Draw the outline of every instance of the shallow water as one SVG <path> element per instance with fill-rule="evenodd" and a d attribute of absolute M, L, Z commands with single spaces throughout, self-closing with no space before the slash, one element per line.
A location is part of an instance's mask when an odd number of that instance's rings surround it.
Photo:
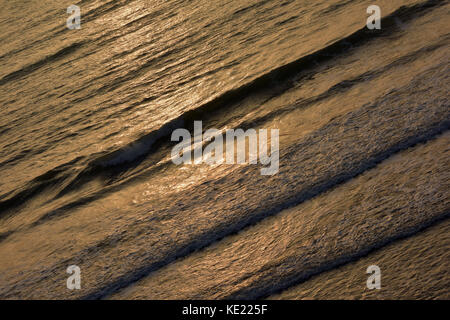
<path fill-rule="evenodd" d="M 0 296 L 7 298 L 182 298 L 260 298 L 287 288 L 308 277 L 357 258 L 363 253 L 414 233 L 448 216 L 450 206 L 448 130 L 450 119 L 448 96 L 449 64 L 448 1 L 377 1 L 382 10 L 382 30 L 369 31 L 365 26 L 369 1 L 142 1 L 80 1 L 82 30 L 67 30 L 65 22 L 70 1 L 11 1 L 5 2 L 1 11 L 0 82 Z M 174 165 L 170 160 L 172 131 L 180 126 L 191 129 L 194 120 L 202 120 L 204 128 L 268 128 L 280 130 L 280 171 L 274 176 L 261 176 L 260 165 Z M 67 265 L 79 265 L 83 275 L 83 290 L 69 292 L 65 285 Z M 342 217 L 342 229 L 323 237 L 329 226 Z M 358 193 L 350 198 L 348 189 L 358 184 Z M 343 214 L 333 216 L 340 206 Z"/>

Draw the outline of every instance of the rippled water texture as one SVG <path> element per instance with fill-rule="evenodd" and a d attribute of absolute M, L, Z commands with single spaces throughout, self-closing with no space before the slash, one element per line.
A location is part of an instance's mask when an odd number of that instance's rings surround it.
<path fill-rule="evenodd" d="M 356 0 L 193 0 L 73 0 L 3 1 L 0 13 L 0 251 L 0 298 L 219 299 L 397 298 L 448 299 L 450 185 L 449 30 L 450 2 L 442 0 L 376 0 L 382 11 L 381 31 L 366 28 L 368 1 Z M 271 176 L 260 175 L 261 165 L 223 164 L 176 165 L 171 162 L 171 132 L 178 127 L 192 129 L 194 120 L 203 121 L 203 129 L 256 128 L 279 129 L 279 172 Z M 365 286 L 367 265 L 380 265 L 383 276 L 383 290 L 369 291 Z M 82 273 L 82 290 L 67 290 L 67 266 L 78 265 Z M 66 28 L 67 6 L 74 4 L 81 8 L 81 30 Z"/>

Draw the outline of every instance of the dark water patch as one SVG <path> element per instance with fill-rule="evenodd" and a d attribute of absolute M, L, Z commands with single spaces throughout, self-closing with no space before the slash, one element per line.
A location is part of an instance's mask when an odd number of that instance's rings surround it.
<path fill-rule="evenodd" d="M 19 79 L 26 76 L 35 71 L 45 66 L 45 65 L 53 63 L 66 57 L 74 53 L 78 50 L 84 46 L 85 42 L 77 42 L 61 49 L 57 52 L 38 61 L 29 65 L 25 66 L 22 68 L 7 75 L 0 79 L 0 85 L 3 85 L 8 82 Z"/>

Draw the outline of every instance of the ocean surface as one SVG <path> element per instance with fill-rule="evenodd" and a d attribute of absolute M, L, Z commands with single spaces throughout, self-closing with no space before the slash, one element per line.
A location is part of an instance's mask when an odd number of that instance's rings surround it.
<path fill-rule="evenodd" d="M 0 15 L 0 252 L 0 299 L 220 299 L 397 298 L 450 299 L 450 226 L 448 222 L 450 210 L 450 1 L 441 0 L 208 0 L 52 0 L 36 1 L 2 0 Z M 261 164 L 176 165 L 171 161 L 172 131 L 178 128 L 192 129 L 194 121 L 203 121 L 203 129 L 279 129 L 279 173 L 267 176 L 260 174 Z M 382 290 L 369 292 L 366 286 L 366 267 L 378 263 L 385 277 Z M 68 30 L 66 8 L 73 4 L 81 7 L 81 30 Z M 66 268 L 71 265 L 81 267 L 81 290 L 68 290 Z M 368 5 L 381 7 L 381 31 L 366 28 Z"/>

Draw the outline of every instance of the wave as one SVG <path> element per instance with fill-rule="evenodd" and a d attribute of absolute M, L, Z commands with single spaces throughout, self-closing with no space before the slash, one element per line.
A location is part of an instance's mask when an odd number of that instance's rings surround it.
<path fill-rule="evenodd" d="M 242 190 L 227 195 L 228 200 L 234 203 L 233 209 L 224 209 L 216 208 L 208 220 L 209 226 L 205 229 L 185 236 L 177 233 L 177 245 L 164 247 L 164 243 L 171 243 L 169 235 L 157 235 L 161 245 L 157 243 L 140 257 L 142 264 L 134 263 L 135 268 L 120 276 L 109 284 L 99 284 L 98 289 L 83 297 L 95 299 L 104 297 L 121 287 L 126 286 L 174 261 L 242 230 L 280 212 L 326 192 L 339 185 L 356 177 L 401 151 L 429 141 L 450 129 L 448 102 L 440 85 L 446 78 L 447 65 L 422 75 L 407 86 L 392 92 L 372 104 L 366 105 L 357 110 L 336 118 L 321 128 L 285 150 L 280 155 L 280 173 L 267 183 L 257 178 L 252 182 L 253 176 L 247 171 L 247 185 L 252 185 L 252 195 L 258 195 L 258 204 L 244 202 L 238 205 L 234 201 Z M 196 204 L 185 211 L 178 207 L 172 208 L 182 217 L 196 211 L 196 205 L 202 206 L 198 199 L 202 199 L 201 190 L 196 189 L 192 194 L 193 199 L 183 199 L 183 203 L 191 203 Z M 205 189 L 205 193 L 215 187 L 225 188 L 238 185 L 242 175 L 228 176 L 226 185 L 219 181 Z M 137 229 L 135 234 L 129 234 L 118 243 L 126 243 L 128 239 L 136 239 L 140 234 L 142 243 L 153 243 L 153 236 L 142 237 L 142 230 Z M 189 230 L 193 225 L 183 225 L 181 219 L 172 219 L 175 225 L 168 223 L 164 226 L 171 230 Z M 155 217 L 173 212 L 168 208 L 163 208 L 161 213 L 152 212 Z M 399 106 L 398 95 L 407 98 Z M 276 189 L 265 195 L 264 189 Z M 420 93 L 425 90 L 431 93 L 425 96 Z M 121 251 L 120 244 L 113 251 Z M 278 190 L 274 185 L 284 186 Z M 435 96 L 442 97 L 436 101 Z"/>
<path fill-rule="evenodd" d="M 337 55 L 347 52 L 350 46 L 355 47 L 360 46 L 377 37 L 387 36 L 392 33 L 400 30 L 396 22 L 398 18 L 405 22 L 428 10 L 441 6 L 442 2 L 434 0 L 408 7 L 402 7 L 382 19 L 383 30 L 370 30 L 364 27 L 344 38 L 324 48 L 275 69 L 237 88 L 228 91 L 214 98 L 210 101 L 194 109 L 189 110 L 168 122 L 161 127 L 143 136 L 123 147 L 93 162 L 93 165 L 101 164 L 102 167 L 114 166 L 135 161 L 136 159 L 153 151 L 152 147 L 157 140 L 168 137 L 174 129 L 179 128 L 185 125 L 188 129 L 194 121 L 203 119 L 212 113 L 232 107 L 236 103 L 252 95 L 267 91 L 276 86 L 287 86 L 293 78 L 306 70 L 316 67 L 318 63 L 325 62 L 333 59 Z"/>
<path fill-rule="evenodd" d="M 403 6 L 382 19 L 383 30 L 370 30 L 364 27 L 326 47 L 272 70 L 265 74 L 237 88 L 232 89 L 218 96 L 194 109 L 187 111 L 147 134 L 143 135 L 130 143 L 116 150 L 104 152 L 100 154 L 93 154 L 82 159 L 88 162 L 78 172 L 74 172 L 73 164 L 82 162 L 79 158 L 53 169 L 30 182 L 23 190 L 7 197 L 1 196 L 8 199 L 0 201 L 1 213 L 22 204 L 26 201 L 47 189 L 48 186 L 55 185 L 59 183 L 64 186 L 57 192 L 57 198 L 79 188 L 92 179 L 103 176 L 111 177 L 134 167 L 150 154 L 154 153 L 163 143 L 169 143 L 168 138 L 173 130 L 183 127 L 190 129 L 194 121 L 207 119 L 214 112 L 223 111 L 250 96 L 271 90 L 275 87 L 285 90 L 291 86 L 293 80 L 304 72 L 315 67 L 319 64 L 332 60 L 338 55 L 347 53 L 348 49 L 361 46 L 374 39 L 403 31 L 397 24 L 398 19 L 406 22 L 427 11 L 444 5 L 442 1 L 430 0 L 409 7 Z M 0 80 L 0 84 L 19 78 L 43 66 L 47 63 L 64 57 L 83 47 L 84 42 L 79 42 L 62 49 L 52 55 L 8 75 Z M 342 83 L 330 90 L 329 95 L 341 87 L 348 84 Z M 108 6 L 105 10 L 111 10 Z"/>
<path fill-rule="evenodd" d="M 278 182 L 282 180 L 287 192 L 260 199 L 263 205 L 256 208 L 248 206 L 248 211 L 237 220 L 227 219 L 236 212 L 217 212 L 210 218 L 212 225 L 198 233 L 185 235 L 193 225 L 181 226 L 184 231 L 178 235 L 176 243 L 170 242 L 167 234 L 157 235 L 160 239 L 156 242 L 141 230 L 136 230 L 127 225 L 130 231 L 125 237 L 118 232 L 75 256 L 103 259 L 110 253 L 109 249 L 117 247 L 117 251 L 122 253 L 128 239 L 138 239 L 143 248 L 149 248 L 132 263 L 134 268 L 112 274 L 116 275 L 107 283 L 98 283 L 86 297 L 91 298 L 104 297 L 118 288 L 126 286 L 149 273 L 170 263 L 176 258 L 185 256 L 193 251 L 209 245 L 222 237 L 229 235 L 278 212 L 283 209 L 327 191 L 335 185 L 349 180 L 399 151 L 433 138 L 440 132 L 449 129 L 448 101 L 445 97 L 437 101 L 431 95 L 424 95 L 420 93 L 428 88 L 411 83 L 407 90 L 388 94 L 388 98 L 377 101 L 372 105 L 367 105 L 356 111 L 335 119 L 284 153 L 288 160 L 300 164 L 287 173 L 282 171 Z M 306 168 L 312 168 L 313 172 L 321 172 L 311 181 L 306 181 L 302 186 L 300 172 L 306 172 Z M 434 80 L 433 85 L 434 90 L 438 87 L 437 83 L 446 83 L 440 70 L 441 77 Z M 397 105 L 399 96 L 407 97 L 408 101 L 402 101 L 401 108 Z M 434 78 L 432 74 L 425 74 L 420 77 L 426 81 Z M 98 271 L 101 279 L 105 279 L 101 271 L 92 266 L 94 274 Z M 124 258 L 119 253 L 116 265 L 120 265 Z M 265 187 L 254 183 L 257 193 Z M 56 274 L 61 265 L 47 272 Z M 232 185 L 237 182 L 232 177 L 227 182 Z M 350 136 L 354 139 L 341 142 L 341 139 Z M 338 150 L 331 150 L 330 145 L 337 146 Z M 181 215 L 189 212 L 180 210 Z M 404 121 L 396 121 L 400 116 Z M 227 220 L 218 220 L 222 216 Z M 422 98 L 428 100 L 423 104 Z M 177 225 L 184 221 L 181 218 Z M 111 166 L 121 166 L 116 163 Z M 155 244 L 150 248 L 149 243 Z M 409 117 L 404 117 L 405 112 Z"/>
<path fill-rule="evenodd" d="M 326 178 L 312 186 L 307 186 L 292 199 L 274 206 L 269 204 L 258 212 L 253 212 L 240 220 L 217 226 L 194 236 L 190 236 L 191 240 L 184 245 L 173 247 L 160 259 L 152 259 L 141 267 L 136 266 L 130 273 L 124 274 L 106 285 L 102 284 L 98 289 L 82 297 L 82 299 L 103 299 L 119 289 L 124 288 L 150 274 L 170 264 L 179 259 L 186 257 L 194 252 L 210 246 L 228 236 L 237 234 L 259 223 L 265 218 L 276 215 L 284 210 L 300 204 L 330 190 L 337 185 L 344 183 L 371 169 L 384 160 L 399 152 L 413 147 L 420 143 L 426 143 L 435 139 L 444 132 L 448 132 L 450 124 L 448 120 L 444 126 L 407 139 L 373 157 L 369 157 L 362 162 L 354 165 L 347 171 L 338 172 L 335 176 Z M 436 219 L 432 219 L 426 223 L 419 225 L 414 229 L 405 230 L 405 233 L 398 233 L 348 257 L 335 261 L 335 265 L 327 262 L 314 272 L 321 272 L 327 270 L 325 266 L 333 267 L 349 261 L 396 240 L 413 234 L 442 219 L 447 218 L 449 213 L 447 211 L 436 213 Z M 301 280 L 297 277 L 289 280 L 280 287 L 271 286 L 276 291 Z M 252 297 L 251 292 L 246 292 L 251 298 L 255 298 L 273 293 L 268 291 Z M 120 235 L 114 242 L 124 241 Z M 96 248 L 99 244 L 88 249 L 86 253 Z M 83 250 L 80 256 L 86 255 Z M 239 299 L 245 298 L 244 296 L 239 296 Z M 313 271 L 308 277 L 315 274 Z M 231 295 L 231 299 L 237 298 Z M 134 238 L 134 234 L 129 237 Z"/>
<path fill-rule="evenodd" d="M 330 190 L 336 186 L 352 179 L 401 151 L 429 141 L 450 129 L 450 123 L 447 105 L 434 106 L 440 111 L 426 108 L 419 104 L 400 110 L 392 105 L 397 93 L 392 93 L 389 99 L 382 99 L 383 107 L 376 105 L 368 105 L 339 119 L 334 120 L 299 143 L 284 151 L 284 162 L 300 164 L 285 173 L 285 166 L 280 167 L 280 177 L 274 177 L 280 181 L 272 183 L 285 186 L 281 191 L 266 197 L 260 196 L 261 206 L 254 208 L 249 204 L 238 208 L 246 214 L 233 219 L 233 212 L 215 212 L 213 225 L 195 235 L 187 235 L 185 241 L 177 237 L 178 246 L 167 248 L 162 245 L 151 249 L 142 259 L 144 264 L 106 285 L 101 285 L 96 291 L 84 297 L 93 299 L 105 297 L 118 288 L 126 286 L 176 260 L 212 244 L 227 236 L 241 231 L 249 226 L 254 225 L 266 218 Z M 424 123 L 412 125 L 404 122 L 401 126 L 394 126 L 395 118 L 406 112 L 412 119 L 423 119 Z M 321 172 L 312 178 L 302 182 L 305 178 L 294 173 L 303 172 Z M 349 152 L 347 147 L 334 150 L 330 146 L 341 144 L 353 146 Z M 344 137 L 343 132 L 352 137 L 350 141 L 341 141 Z M 237 184 L 230 176 L 228 184 L 233 185 Z M 262 191 L 265 185 L 261 185 L 254 192 Z M 170 242 L 167 238 L 159 239 L 163 243 Z M 175 228 L 191 227 L 177 224 Z M 137 235 L 130 234 L 129 239 L 135 239 Z M 195 194 L 195 199 L 199 199 L 202 195 Z M 157 252 L 160 257 L 151 255 Z M 189 213 L 180 211 L 180 215 Z M 150 236 L 148 242 L 153 243 Z M 138 235 L 142 231 L 136 230 Z M 235 194 L 228 197 L 239 196 Z M 293 177 L 290 181 L 288 177 Z"/>

